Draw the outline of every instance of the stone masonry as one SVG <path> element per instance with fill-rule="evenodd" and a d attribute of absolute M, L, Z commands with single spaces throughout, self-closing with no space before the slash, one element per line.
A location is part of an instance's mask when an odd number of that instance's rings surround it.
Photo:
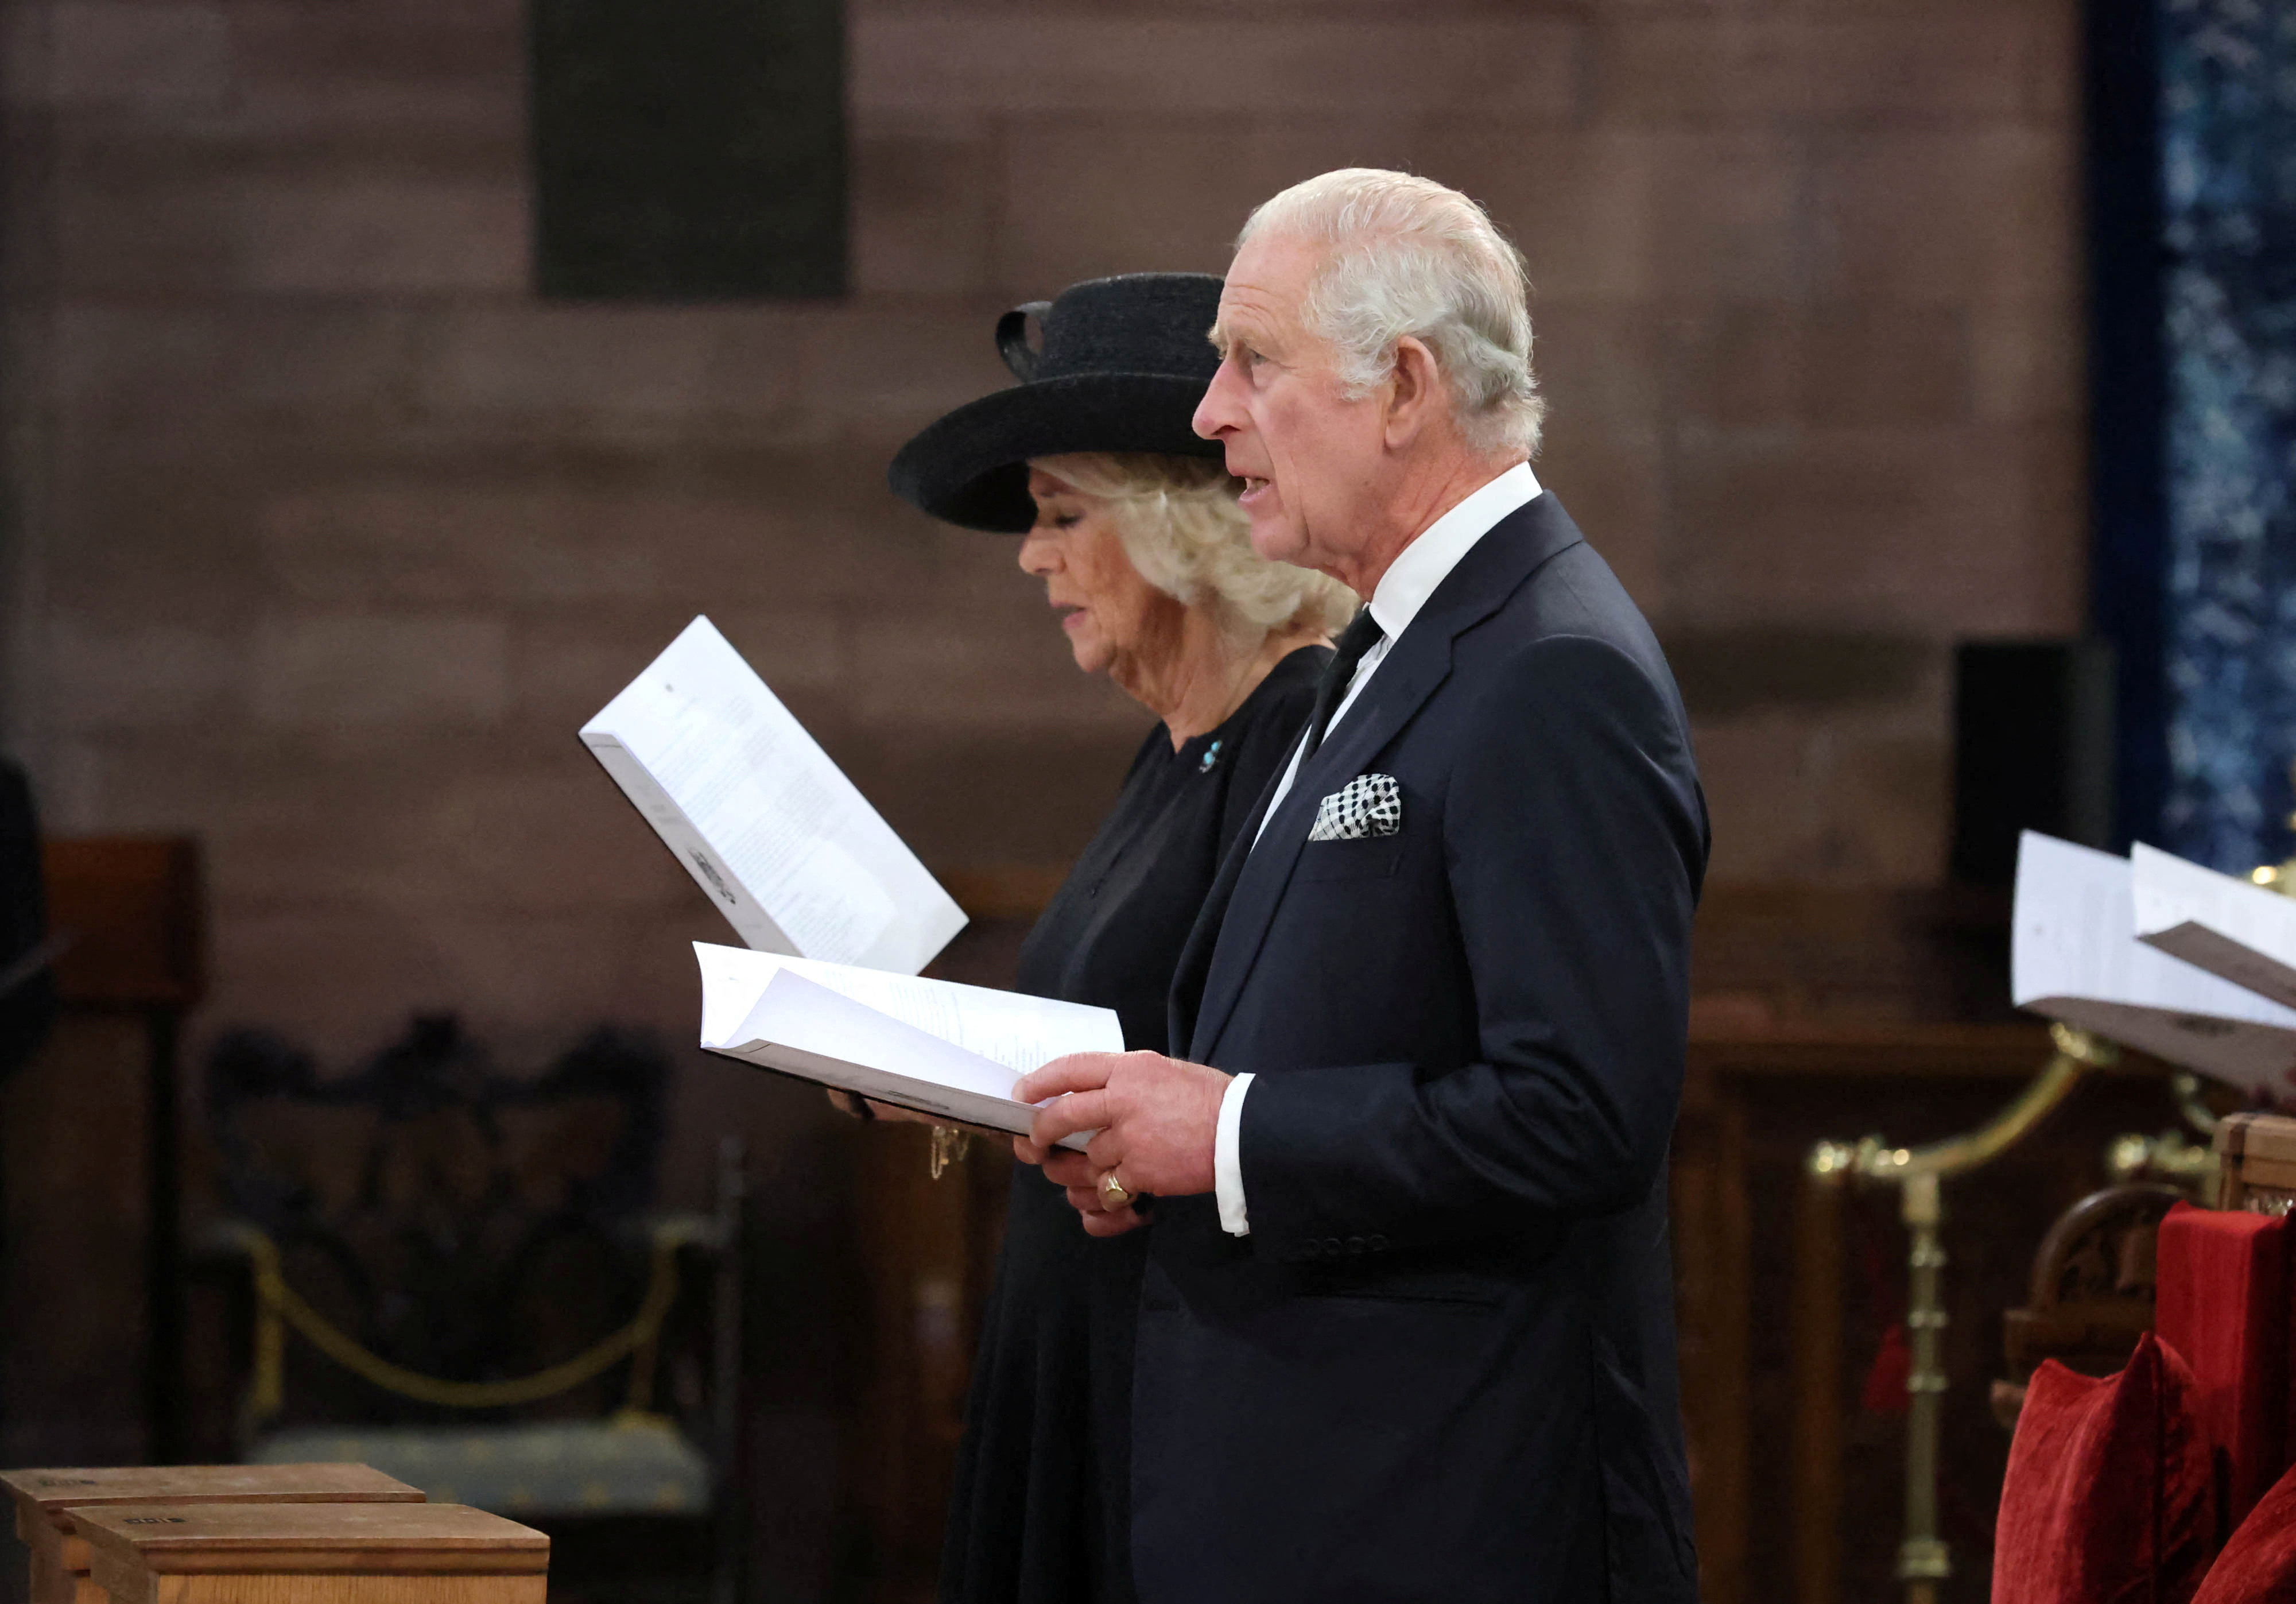
<path fill-rule="evenodd" d="M 1662 629 L 1758 655 L 1779 630 L 1869 636 L 1912 666 L 1877 688 L 1794 683 L 1718 706 L 1691 692 L 1723 877 L 1919 884 L 1940 873 L 1947 816 L 1947 646 L 1956 636 L 2073 629 L 2083 585 L 2072 12 L 2069 0 L 1596 0 L 855 2 L 849 12 L 855 271 L 844 302 L 675 307 L 541 304 L 529 294 L 520 8 L 502 0 L 6 0 L 6 728 L 58 832 L 192 831 L 210 854 L 215 1020 L 281 1024 L 338 1057 L 375 1044 L 416 1003 L 456 1006 L 505 1045 L 544 1044 L 600 1013 L 692 1028 L 688 937 L 726 935 L 571 733 L 695 612 L 708 611 L 937 869 L 1054 868 L 1087 833 L 1144 720 L 1118 693 L 1078 676 L 1006 542 L 931 526 L 882 489 L 887 456 L 918 424 L 1004 379 L 988 333 L 996 312 L 1087 275 L 1156 267 L 1216 269 L 1251 202 L 1335 164 L 1408 165 L 1482 197 L 1529 256 L 1552 428 L 1538 466 Z"/>

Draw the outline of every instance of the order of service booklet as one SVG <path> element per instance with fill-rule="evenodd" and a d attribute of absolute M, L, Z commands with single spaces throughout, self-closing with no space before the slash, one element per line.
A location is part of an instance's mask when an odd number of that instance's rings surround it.
<path fill-rule="evenodd" d="M 703 989 L 702 1049 L 856 1094 L 972 1124 L 1026 1134 L 1037 1110 L 1010 1095 L 1018 1077 L 1066 1053 L 1124 1051 L 1121 1024 L 1111 1009 L 696 942 Z M 1062 1144 L 1081 1149 L 1090 1133 L 1079 1133 Z"/>
<path fill-rule="evenodd" d="M 750 949 L 914 975 L 967 922 L 961 909 L 863 795 L 706 617 L 700 617 L 579 732 L 584 743 Z"/>
<path fill-rule="evenodd" d="M 2138 843 L 2130 854 L 2137 938 L 2147 944 L 2284 1005 L 2296 1007 L 2296 899 Z"/>
<path fill-rule="evenodd" d="M 2139 887 L 2187 880 L 2154 863 L 2138 862 L 2029 831 L 2021 837 L 2015 886 L 2012 958 L 2013 1000 L 2017 1005 L 2234 1084 L 2284 1099 L 2296 1092 L 2296 1010 L 2162 950 L 2157 941 L 2138 939 L 2148 922 L 2155 934 L 2182 928 L 2185 916 L 2141 899 Z M 2152 853 L 2197 875 L 2211 874 L 2164 853 Z"/>

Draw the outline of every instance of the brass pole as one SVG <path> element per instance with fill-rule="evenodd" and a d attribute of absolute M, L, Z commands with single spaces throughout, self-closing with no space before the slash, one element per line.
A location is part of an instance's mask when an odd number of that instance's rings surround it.
<path fill-rule="evenodd" d="M 2043 1069 L 2015 1099 L 1979 1129 L 1920 1147 L 1894 1147 L 1873 1135 L 1856 1144 L 1820 1142 L 1806 1162 L 1806 1182 L 1828 1189 L 1849 1178 L 1898 1185 L 1901 1193 L 1901 1217 L 1909 1231 L 1907 1327 L 1910 1358 L 1906 1457 L 1905 1526 L 1897 1570 L 1907 1604 L 1937 1604 L 1939 1584 L 1952 1575 L 1950 1551 L 1939 1533 L 1937 1489 L 1942 1402 L 1948 1382 L 1942 1361 L 1942 1336 L 1947 1319 L 1940 1273 L 1947 1261 L 1940 1241 L 1942 1180 L 1986 1164 L 2025 1137 L 2065 1100 L 2090 1070 L 2111 1066 L 2119 1056 L 2112 1045 L 2061 1023 L 2050 1026 L 2056 1050 Z"/>
<path fill-rule="evenodd" d="M 1939 1281 L 1946 1257 L 1939 1238 L 1943 1212 L 1939 1174 L 1931 1170 L 1906 1174 L 1901 1186 L 1901 1214 L 1910 1234 L 1907 1327 L 1910 1348 L 1904 1535 L 1896 1574 L 1906 1585 L 1906 1604 L 1935 1604 L 1938 1584 L 1951 1575 L 1950 1551 L 1939 1534 L 1937 1483 L 1943 1394 L 1948 1385 L 1940 1349 L 1947 1317 Z"/>

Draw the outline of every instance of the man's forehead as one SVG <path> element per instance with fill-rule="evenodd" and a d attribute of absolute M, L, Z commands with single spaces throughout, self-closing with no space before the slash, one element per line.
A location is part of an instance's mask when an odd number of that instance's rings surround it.
<path fill-rule="evenodd" d="M 1314 254 L 1304 243 L 1281 239 L 1255 239 L 1244 244 L 1231 265 L 1220 296 L 1218 314 L 1210 337 L 1220 345 L 1245 332 L 1264 335 L 1288 327 L 1294 320 L 1309 281 Z"/>

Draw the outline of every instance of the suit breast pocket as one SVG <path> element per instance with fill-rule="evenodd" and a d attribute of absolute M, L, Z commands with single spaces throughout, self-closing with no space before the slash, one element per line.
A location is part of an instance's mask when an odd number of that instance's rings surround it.
<path fill-rule="evenodd" d="M 1308 882 L 1390 878 L 1395 875 L 1401 861 L 1406 836 L 1398 835 L 1349 840 L 1310 842 L 1304 846 L 1292 875 L 1295 881 Z"/>

